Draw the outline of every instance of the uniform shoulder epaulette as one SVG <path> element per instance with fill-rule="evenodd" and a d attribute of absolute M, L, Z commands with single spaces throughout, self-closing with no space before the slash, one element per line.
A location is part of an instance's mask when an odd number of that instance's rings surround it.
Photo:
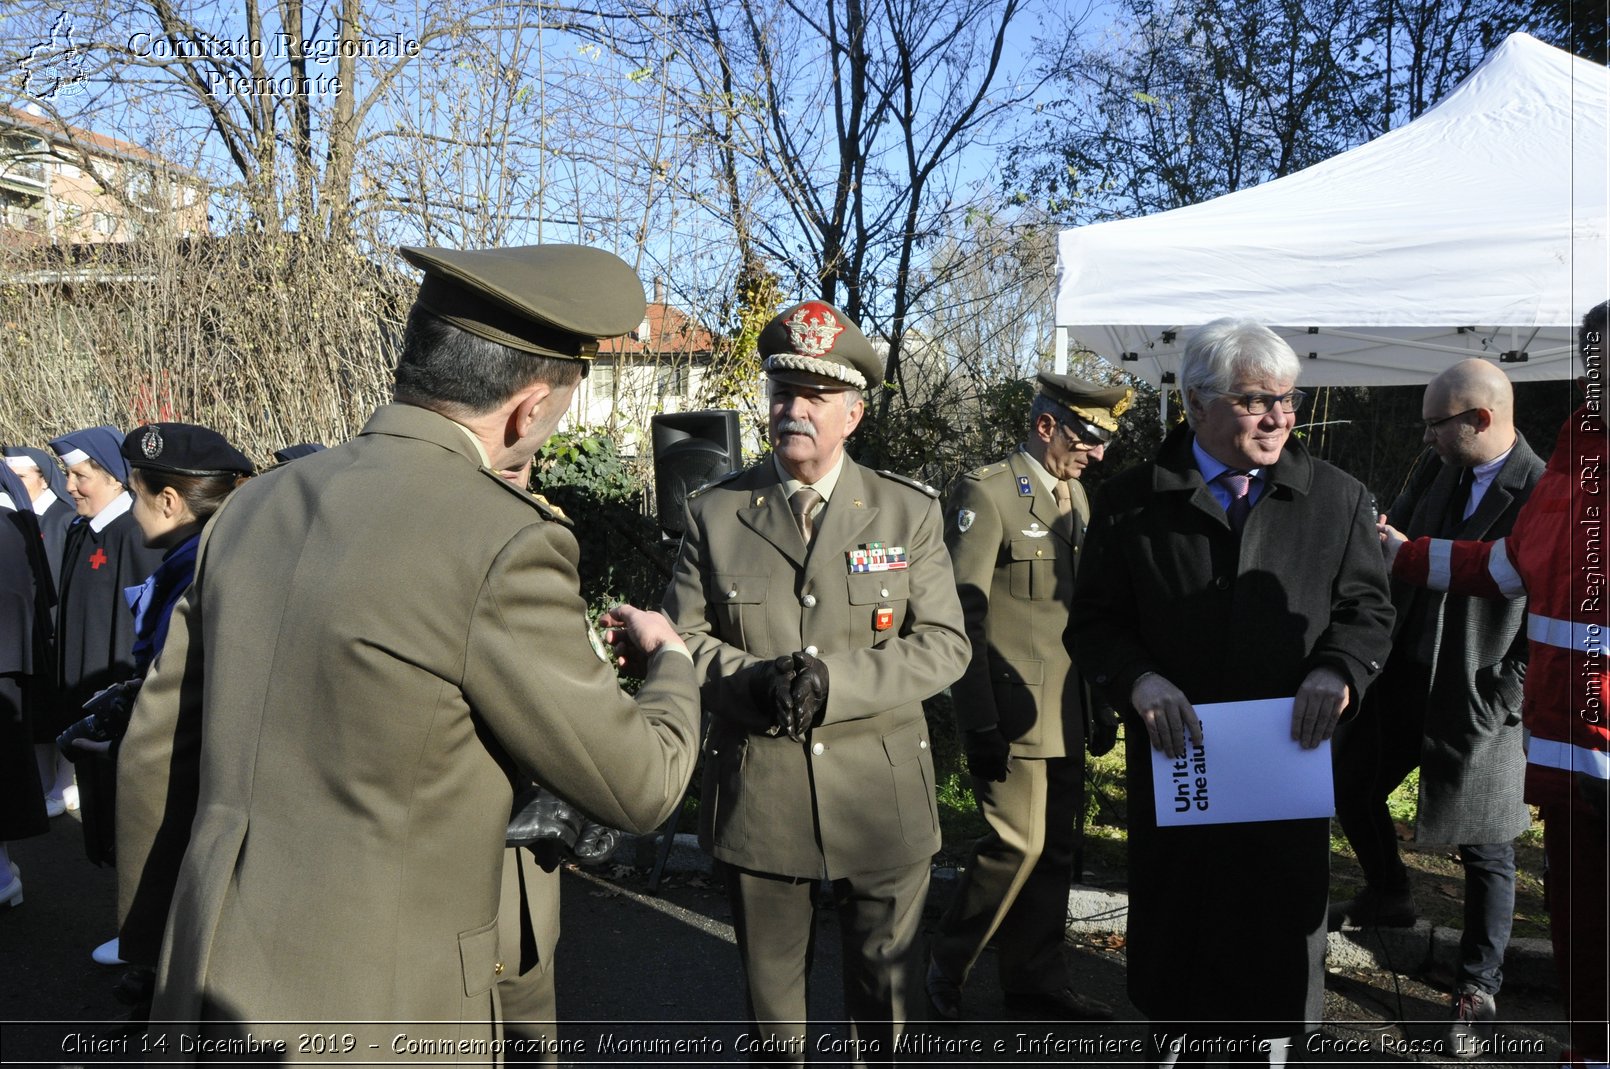
<path fill-rule="evenodd" d="M 886 470 L 876 469 L 878 475 L 912 488 L 936 500 L 940 495 L 940 491 L 934 487 L 915 479 Z"/>
<path fill-rule="evenodd" d="M 541 494 L 531 492 L 530 496 L 545 518 L 562 524 L 568 527 L 574 527 L 574 523 L 560 507 L 550 502 Z"/>
<path fill-rule="evenodd" d="M 966 473 L 964 477 L 976 481 L 981 481 L 1009 470 L 1010 465 L 1004 461 L 982 466 Z"/>
<path fill-rule="evenodd" d="M 737 469 L 729 472 L 711 481 L 704 484 L 688 493 L 687 498 L 690 500 L 699 496 L 711 489 L 735 478 L 742 473 L 744 469 Z"/>

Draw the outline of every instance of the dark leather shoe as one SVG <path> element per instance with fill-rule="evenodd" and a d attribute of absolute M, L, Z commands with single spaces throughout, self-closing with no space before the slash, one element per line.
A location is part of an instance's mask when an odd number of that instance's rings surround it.
<path fill-rule="evenodd" d="M 930 959 L 925 978 L 925 987 L 932 1010 L 937 1018 L 953 1021 L 959 1019 L 961 1002 L 961 986 L 942 972 L 935 962 Z"/>
<path fill-rule="evenodd" d="M 1008 1012 L 1016 1016 L 1040 1020 L 1064 1019 L 1073 1020 L 1111 1020 L 1114 1016 L 1114 1010 L 1102 1001 L 1085 996 L 1066 988 L 1052 990 L 1019 992 L 1003 991 L 1005 1006 Z"/>
<path fill-rule="evenodd" d="M 1418 919 L 1417 910 L 1411 892 L 1381 892 L 1367 886 L 1358 896 L 1352 899 L 1331 904 L 1328 910 L 1327 931 L 1334 932 L 1346 927 L 1413 927 Z"/>

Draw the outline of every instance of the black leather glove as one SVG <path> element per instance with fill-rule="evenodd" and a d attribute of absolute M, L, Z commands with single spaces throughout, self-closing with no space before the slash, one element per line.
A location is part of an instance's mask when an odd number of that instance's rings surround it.
<path fill-rule="evenodd" d="M 590 821 L 584 817 L 580 833 L 577 838 L 572 851 L 577 860 L 586 864 L 598 864 L 608 859 L 620 845 L 621 835 L 619 830 Z"/>
<path fill-rule="evenodd" d="M 574 848 L 586 819 L 576 809 L 563 799 L 542 787 L 531 785 L 520 790 L 515 796 L 506 833 L 506 845 L 516 847 L 532 846 L 547 840 L 557 840 L 567 848 Z"/>
<path fill-rule="evenodd" d="M 997 726 L 985 729 L 965 731 L 963 741 L 967 766 L 970 774 L 977 779 L 994 782 L 1004 782 L 1007 777 L 1007 764 L 1011 746 Z"/>
<path fill-rule="evenodd" d="M 1091 709 L 1088 721 L 1086 735 L 1086 747 L 1092 756 L 1103 756 L 1114 748 L 1118 739 L 1119 715 L 1110 705 L 1102 704 Z"/>
<path fill-rule="evenodd" d="M 795 671 L 792 655 L 782 655 L 769 662 L 762 662 L 748 669 L 751 700 L 756 713 L 756 723 L 749 725 L 750 730 L 760 730 L 773 737 L 781 733 L 780 725 L 783 720 L 782 709 L 792 703 L 792 690 Z"/>
<path fill-rule="evenodd" d="M 130 680 L 101 689 L 83 704 L 82 708 L 88 715 L 71 725 L 59 735 L 56 741 L 58 748 L 66 759 L 75 763 L 92 755 L 96 752 L 73 744 L 78 739 L 100 743 L 114 742 L 122 738 L 126 732 L 131 712 L 141 686 L 142 680 Z"/>
<path fill-rule="evenodd" d="M 828 693 L 828 669 L 823 661 L 805 652 L 792 653 L 793 674 L 787 707 L 779 705 L 778 727 L 795 741 L 802 741 L 806 733 L 819 722 L 825 710 Z"/>

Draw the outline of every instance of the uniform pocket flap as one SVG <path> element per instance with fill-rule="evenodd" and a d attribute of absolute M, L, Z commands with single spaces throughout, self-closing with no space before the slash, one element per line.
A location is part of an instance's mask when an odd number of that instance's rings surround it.
<path fill-rule="evenodd" d="M 767 577 L 724 574 L 716 574 L 711 578 L 708 596 L 711 605 L 730 604 L 759 604 L 765 602 L 768 583 Z"/>
<path fill-rule="evenodd" d="M 1047 536 L 1040 538 L 1022 538 L 1012 540 L 1008 546 L 1012 561 L 1029 561 L 1045 559 L 1056 559 L 1056 550 L 1053 540 Z"/>
<path fill-rule="evenodd" d="M 1043 661 L 1034 659 L 1009 659 L 996 657 L 991 659 L 991 678 L 992 682 L 1034 686 L 1043 684 Z"/>
<path fill-rule="evenodd" d="M 460 933 L 458 937 L 466 996 L 473 998 L 487 993 L 496 982 L 498 967 L 498 925 L 496 919 L 482 928 Z"/>
<path fill-rule="evenodd" d="M 886 572 L 852 574 L 848 576 L 848 596 L 851 604 L 860 605 L 909 600 L 909 583 L 907 573 L 903 570 Z"/>
<path fill-rule="evenodd" d="M 891 765 L 898 766 L 919 758 L 929 745 L 926 736 L 926 724 L 919 719 L 883 736 L 882 741 L 888 759 Z"/>

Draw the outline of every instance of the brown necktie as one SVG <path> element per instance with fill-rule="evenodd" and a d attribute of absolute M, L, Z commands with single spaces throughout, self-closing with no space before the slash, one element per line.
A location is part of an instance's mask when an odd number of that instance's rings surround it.
<path fill-rule="evenodd" d="M 1054 488 L 1054 499 L 1059 516 L 1067 516 L 1072 510 L 1071 492 L 1066 481 L 1058 481 Z"/>
<path fill-rule="evenodd" d="M 810 487 L 802 487 L 790 497 L 790 506 L 807 548 L 810 545 L 814 531 L 812 514 L 822 498 L 819 492 Z"/>

